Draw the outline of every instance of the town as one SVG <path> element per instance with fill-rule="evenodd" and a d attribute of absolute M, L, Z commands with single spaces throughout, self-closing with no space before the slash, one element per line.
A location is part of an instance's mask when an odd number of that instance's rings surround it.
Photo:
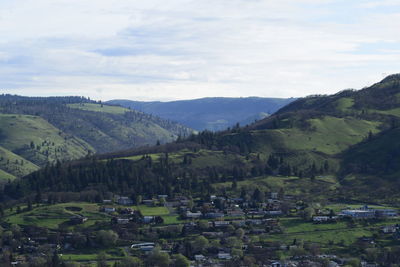
<path fill-rule="evenodd" d="M 379 266 L 372 254 L 378 255 L 378 244 L 383 241 L 400 242 L 400 220 L 396 209 L 384 207 L 370 207 L 366 205 L 335 205 L 324 207 L 303 202 L 298 196 L 288 195 L 283 192 L 261 192 L 257 189 L 250 193 L 242 191 L 241 196 L 211 195 L 206 199 L 192 198 L 181 195 L 158 195 L 143 199 L 140 195 L 133 199 L 127 196 L 113 195 L 108 199 L 102 199 L 96 203 L 84 202 L 50 203 L 48 199 L 43 199 L 38 203 L 24 207 L 18 207 L 16 211 L 2 211 L 9 217 L 2 224 L 1 255 L 4 266 L 32 266 L 41 266 L 47 262 L 57 266 L 62 262 L 66 266 L 90 266 L 96 262 L 101 266 L 113 263 L 117 266 L 235 266 L 358 266 Z M 345 253 L 340 249 L 350 245 L 368 253 L 366 258 L 360 260 Z M 347 234 L 351 236 L 347 239 L 343 236 Z"/>

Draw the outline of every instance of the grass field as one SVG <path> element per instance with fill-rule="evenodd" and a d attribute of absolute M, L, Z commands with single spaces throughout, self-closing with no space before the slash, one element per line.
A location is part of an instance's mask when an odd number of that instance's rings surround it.
<path fill-rule="evenodd" d="M 75 202 L 69 202 L 71 203 L 66 203 L 51 205 L 45 205 L 38 207 L 33 207 L 33 210 L 16 214 L 14 208 L 14 212 L 6 211 L 5 221 L 12 224 L 29 225 L 34 225 L 51 229 L 57 229 L 62 224 L 69 221 L 70 217 L 78 214 L 86 217 L 89 219 L 84 223 L 79 226 L 86 227 L 90 226 L 98 222 L 109 222 L 111 218 L 109 215 L 99 211 L 100 205 L 99 204 Z M 140 210 L 143 216 L 162 216 L 165 220 L 165 224 L 174 224 L 178 223 L 178 217 L 175 215 L 170 215 L 169 210 L 165 207 L 149 207 L 145 205 L 141 205 L 139 206 L 133 206 L 134 209 Z"/>
<path fill-rule="evenodd" d="M 135 209 L 139 209 L 143 216 L 156 216 L 169 215 L 170 212 L 169 211 L 166 207 L 151 207 L 144 205 L 139 205 L 141 206 L 136 206 Z"/>
<path fill-rule="evenodd" d="M 72 203 L 67 203 L 52 205 L 48 205 L 42 206 L 35 208 L 31 211 L 23 212 L 19 214 L 13 214 L 6 216 L 5 221 L 9 223 L 15 224 L 26 225 L 35 225 L 41 227 L 45 227 L 51 229 L 56 229 L 59 225 L 68 221 L 70 217 L 77 214 L 82 215 L 89 219 L 81 226 L 86 227 L 91 225 L 98 221 L 109 221 L 111 217 L 103 213 L 99 212 L 99 205 L 95 204 L 87 203 Z M 71 211 L 69 208 L 70 207 L 81 209 L 80 211 Z"/>
<path fill-rule="evenodd" d="M 165 216 L 160 216 L 163 218 L 164 222 L 164 224 L 168 225 L 169 224 L 178 224 L 186 222 L 183 220 L 179 220 L 179 216 L 173 215 L 165 215 L 167 216 L 163 215 Z"/>
<path fill-rule="evenodd" d="M 378 231 L 380 225 L 373 225 L 363 226 L 358 224 L 350 228 L 345 221 L 335 223 L 321 224 L 314 224 L 310 222 L 305 222 L 298 218 L 285 218 L 283 219 L 279 219 L 284 229 L 284 234 L 274 234 L 264 237 L 265 241 L 282 241 L 289 245 L 295 238 L 298 241 L 313 242 L 325 245 L 331 244 L 350 245 L 356 241 L 361 237 L 369 237 L 373 235 L 374 231 Z"/>
<path fill-rule="evenodd" d="M 84 110 L 97 112 L 101 112 L 115 114 L 123 114 L 126 112 L 130 111 L 129 109 L 122 107 L 116 106 L 104 105 L 92 103 L 80 103 L 82 104 L 76 103 L 78 104 L 68 104 L 67 106 L 71 108 L 79 109 Z"/>
<path fill-rule="evenodd" d="M 126 256 L 126 252 L 121 248 L 111 248 L 113 249 L 109 249 L 95 250 L 85 249 L 80 253 L 69 253 L 60 255 L 60 259 L 67 261 L 80 262 L 97 261 L 99 253 L 104 253 L 107 260 L 107 261 L 114 260 L 118 260 Z"/>

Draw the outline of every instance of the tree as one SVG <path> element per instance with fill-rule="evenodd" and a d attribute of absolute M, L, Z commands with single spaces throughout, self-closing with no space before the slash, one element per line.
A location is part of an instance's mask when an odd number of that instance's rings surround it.
<path fill-rule="evenodd" d="M 259 189 L 257 187 L 254 191 L 254 192 L 252 197 L 255 202 L 261 202 L 263 199 L 263 195 Z"/>
<path fill-rule="evenodd" d="M 142 267 L 143 265 L 143 264 L 142 260 L 136 257 L 132 257 L 129 256 L 125 257 L 124 257 L 118 266 L 121 267 Z"/>
<path fill-rule="evenodd" d="M 36 267 L 42 267 L 47 265 L 47 262 L 45 258 L 41 257 L 36 257 L 31 260 L 31 266 Z"/>
<path fill-rule="evenodd" d="M 311 220 L 314 214 L 314 209 L 310 207 L 307 208 L 306 208 L 302 211 L 301 215 L 303 219 L 307 220 Z"/>
<path fill-rule="evenodd" d="M 32 203 L 30 199 L 28 199 L 27 206 L 28 211 L 31 211 L 32 209 Z"/>
<path fill-rule="evenodd" d="M 155 219 L 154 220 L 156 224 L 160 224 L 164 223 L 164 219 L 160 216 L 155 216 Z"/>
<path fill-rule="evenodd" d="M 231 253 L 234 258 L 239 258 L 243 257 L 243 250 L 240 248 L 232 248 Z"/>
<path fill-rule="evenodd" d="M 245 232 L 242 228 L 238 228 L 235 232 L 236 236 L 240 239 L 243 239 Z"/>
<path fill-rule="evenodd" d="M 193 241 L 191 245 L 192 245 L 193 251 L 201 253 L 199 252 L 201 252 L 206 248 L 208 247 L 209 243 L 208 239 L 201 235 L 197 237 L 196 237 L 194 241 Z"/>
<path fill-rule="evenodd" d="M 155 247 L 157 248 L 154 248 L 149 257 L 149 262 L 151 266 L 168 267 L 170 263 L 170 258 L 169 254 L 162 252 L 161 251 L 159 247 Z"/>
<path fill-rule="evenodd" d="M 61 265 L 61 262 L 58 254 L 56 250 L 55 250 L 53 254 L 52 261 L 52 265 L 53 267 L 57 267 Z"/>
<path fill-rule="evenodd" d="M 233 237 L 228 237 L 225 242 L 226 243 L 225 245 L 230 248 L 241 248 L 243 244 L 241 240 L 240 241 L 237 237 L 231 236 Z"/>
<path fill-rule="evenodd" d="M 209 228 L 209 225 L 207 221 L 200 220 L 202 221 L 199 221 L 198 225 L 201 230 L 205 230 Z"/>
<path fill-rule="evenodd" d="M 107 255 L 104 253 L 106 252 L 102 252 L 98 254 L 97 259 L 97 266 L 100 267 L 106 267 L 108 266 L 107 261 Z"/>
<path fill-rule="evenodd" d="M 185 256 L 181 254 L 177 254 L 175 257 L 175 266 L 178 267 L 188 267 L 190 266 L 190 262 Z"/>
<path fill-rule="evenodd" d="M 118 234 L 111 230 L 100 230 L 97 234 L 97 240 L 101 246 L 102 245 L 104 247 L 110 247 L 115 245 L 117 240 L 118 240 Z"/>

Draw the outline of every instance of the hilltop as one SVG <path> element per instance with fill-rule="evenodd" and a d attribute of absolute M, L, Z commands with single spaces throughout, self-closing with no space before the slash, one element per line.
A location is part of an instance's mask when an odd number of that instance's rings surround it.
<path fill-rule="evenodd" d="M 197 130 L 210 130 L 214 131 L 223 130 L 238 123 L 242 125 L 250 124 L 257 120 L 263 119 L 288 104 L 295 100 L 295 98 L 290 98 L 286 99 L 280 98 L 260 98 L 258 97 L 234 98 L 214 97 L 212 98 L 206 98 L 190 100 L 185 100 L 165 102 L 146 102 L 126 100 L 112 100 L 107 103 L 120 105 L 126 107 L 128 107 L 175 121 Z"/>

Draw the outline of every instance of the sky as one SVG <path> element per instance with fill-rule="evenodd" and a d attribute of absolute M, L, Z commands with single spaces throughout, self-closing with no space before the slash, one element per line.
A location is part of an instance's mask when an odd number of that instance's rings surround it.
<path fill-rule="evenodd" d="M 77 95 L 99 100 L 122 99 L 162 101 L 216 96 L 235 97 L 257 96 L 264 97 L 299 97 L 315 94 L 329 94 L 350 88 L 360 89 L 379 81 L 389 74 L 400 73 L 400 0 L 186 0 L 0 0 L 0 93 L 41 96 Z"/>

